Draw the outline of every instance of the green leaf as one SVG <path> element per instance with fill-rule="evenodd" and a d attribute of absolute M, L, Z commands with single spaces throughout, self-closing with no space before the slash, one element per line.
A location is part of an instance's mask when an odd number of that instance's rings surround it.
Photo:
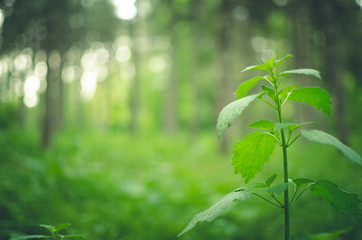
<path fill-rule="evenodd" d="M 249 70 L 256 69 L 263 70 L 268 72 L 268 65 L 266 64 L 262 64 L 258 65 L 255 65 L 247 67 L 240 72 L 244 72 Z"/>
<path fill-rule="evenodd" d="M 290 94 L 289 99 L 292 100 L 304 102 L 313 106 L 321 110 L 329 116 L 330 114 L 330 106 L 331 102 L 330 100 L 330 96 L 327 91 L 324 90 L 320 88 L 312 87 L 303 87 L 295 90 Z"/>
<path fill-rule="evenodd" d="M 274 123 L 276 131 L 278 131 L 282 129 L 288 128 L 291 131 L 295 131 L 293 130 L 297 129 L 302 126 L 310 124 L 316 124 L 316 122 L 309 122 L 297 123 L 299 124 L 295 123 L 282 123 L 276 122 Z"/>
<path fill-rule="evenodd" d="M 259 189 L 265 191 L 266 191 L 272 194 L 277 193 L 275 194 L 281 195 L 286 188 L 287 190 L 288 184 L 289 183 L 283 183 L 285 182 L 278 184 L 277 184 L 273 186 L 266 188 Z"/>
<path fill-rule="evenodd" d="M 294 57 L 290 54 L 287 55 L 281 59 L 276 61 L 276 68 L 286 59 L 290 57 Z"/>
<path fill-rule="evenodd" d="M 297 86 L 290 86 L 286 88 L 284 88 L 284 89 L 280 91 L 279 96 L 280 99 L 282 99 L 286 98 L 288 94 L 292 92 L 296 87 Z"/>
<path fill-rule="evenodd" d="M 275 139 L 270 135 L 266 133 L 255 132 L 248 135 L 242 140 L 236 143 L 234 147 L 233 155 L 232 164 L 234 168 L 235 174 L 240 173 L 245 179 L 245 183 L 249 182 L 253 178 L 257 172 L 261 170 L 265 163 L 267 162 L 275 147 L 276 143 Z"/>
<path fill-rule="evenodd" d="M 270 129 L 270 130 L 274 129 L 274 122 L 269 120 L 259 120 L 261 121 L 257 121 L 247 126 L 251 128 L 264 129 Z"/>
<path fill-rule="evenodd" d="M 20 240 L 33 239 L 47 239 L 52 238 L 51 236 L 39 235 L 29 235 L 25 236 L 17 237 L 16 240 Z"/>
<path fill-rule="evenodd" d="M 263 91 L 269 96 L 273 99 L 275 99 L 275 94 L 274 90 L 266 86 L 262 86 Z"/>
<path fill-rule="evenodd" d="M 259 188 L 263 188 L 267 187 L 267 185 L 263 183 L 255 183 L 251 184 L 245 185 L 241 187 L 236 189 L 235 192 L 242 191 L 247 191 L 257 188 L 257 189 Z"/>
<path fill-rule="evenodd" d="M 291 180 L 299 187 L 305 185 L 313 184 L 318 183 L 315 180 L 306 178 L 299 178 Z"/>
<path fill-rule="evenodd" d="M 200 213 L 199 213 L 190 221 L 188 225 L 178 236 L 179 237 L 195 227 L 195 225 L 199 222 L 207 221 L 209 222 L 213 220 L 217 217 L 224 213 L 226 209 L 234 200 L 238 200 L 242 201 L 246 200 L 251 197 L 252 191 L 250 190 L 238 190 L 240 191 L 235 191 L 230 193 L 225 196 L 219 201 L 208 209 Z"/>
<path fill-rule="evenodd" d="M 311 186 L 311 191 L 316 195 L 321 196 L 324 200 L 328 202 L 338 211 L 346 215 L 352 216 L 358 219 L 362 220 L 362 213 L 360 208 L 359 210 L 359 205 L 362 201 L 358 197 L 358 195 L 351 193 L 346 192 L 342 190 L 335 184 L 327 180 L 321 180 L 317 181 L 312 179 L 304 178 L 299 178 L 291 180 L 299 187 L 303 185 L 307 185 Z"/>
<path fill-rule="evenodd" d="M 220 113 L 217 121 L 217 125 L 218 137 L 220 137 L 223 132 L 230 126 L 235 118 L 240 115 L 247 106 L 259 96 L 263 93 L 259 93 L 257 94 L 251 95 L 235 101 L 224 107 Z"/>
<path fill-rule="evenodd" d="M 66 235 L 62 238 L 67 239 L 65 238 L 78 239 L 85 239 L 87 238 L 81 235 Z"/>
<path fill-rule="evenodd" d="M 45 228 L 51 232 L 51 233 L 55 233 L 56 231 L 54 227 L 55 226 L 49 225 L 41 224 L 38 226 Z"/>
<path fill-rule="evenodd" d="M 72 224 L 68 223 L 64 223 L 60 224 L 54 227 L 56 233 L 57 232 L 61 230 L 66 229 Z"/>
<path fill-rule="evenodd" d="M 357 194 L 351 193 L 346 192 L 342 190 L 335 184 L 327 180 L 319 180 L 318 183 L 311 186 L 311 191 L 316 195 L 320 196 L 324 200 L 328 202 L 339 212 L 343 214 L 348 216 L 352 216 L 359 220 L 362 220 L 362 213 L 359 205 L 362 201 L 359 199 Z"/>
<path fill-rule="evenodd" d="M 276 178 L 277 176 L 277 174 L 273 174 L 273 175 L 269 177 L 266 181 L 266 185 L 269 186 L 271 185 Z"/>
<path fill-rule="evenodd" d="M 275 130 L 278 131 L 282 129 L 288 128 L 294 125 L 297 125 L 294 123 L 282 123 L 277 122 L 273 123 L 275 124 Z"/>
<path fill-rule="evenodd" d="M 353 228 L 348 228 L 350 229 L 344 229 L 331 232 L 322 233 L 311 235 L 311 240 L 342 240 L 342 234 L 349 232 Z"/>
<path fill-rule="evenodd" d="M 237 100 L 238 99 L 240 99 L 247 95 L 248 92 L 262 79 L 264 78 L 260 76 L 258 76 L 241 83 L 236 91 Z"/>
<path fill-rule="evenodd" d="M 275 56 L 274 56 L 267 62 L 268 64 L 269 69 L 273 69 L 274 67 L 275 60 Z"/>
<path fill-rule="evenodd" d="M 279 73 L 284 76 L 291 74 L 299 74 L 310 75 L 315 77 L 319 79 L 321 79 L 319 72 L 319 71 L 312 69 L 297 69 L 293 70 L 290 70 Z"/>
<path fill-rule="evenodd" d="M 336 138 L 333 136 L 329 134 L 319 130 L 302 130 L 301 133 L 304 137 L 311 141 L 319 142 L 319 143 L 332 145 L 333 146 L 340 150 L 350 161 L 362 165 L 362 160 L 361 156 L 352 149 L 349 147 L 345 145 Z"/>
<path fill-rule="evenodd" d="M 294 131 L 294 130 L 299 128 L 305 125 L 314 124 L 318 124 L 315 122 L 302 122 L 304 123 L 295 124 L 288 127 L 289 130 Z"/>

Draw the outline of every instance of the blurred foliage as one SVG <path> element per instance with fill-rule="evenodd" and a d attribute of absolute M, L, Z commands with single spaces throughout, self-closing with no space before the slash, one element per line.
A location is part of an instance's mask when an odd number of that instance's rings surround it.
<path fill-rule="evenodd" d="M 13 126 L 18 121 L 19 115 L 17 106 L 13 103 L 6 103 L 0 105 L 0 129 L 4 129 Z"/>
<path fill-rule="evenodd" d="M 220 197 L 243 184 L 239 176 L 232 174 L 230 145 L 250 131 L 235 123 L 218 142 L 215 129 L 217 116 L 222 106 L 234 99 L 234 88 L 250 76 L 239 73 L 246 65 L 274 55 L 280 57 L 290 53 L 294 54 L 293 68 L 309 67 L 321 70 L 322 80 L 312 85 L 322 85 L 332 93 L 333 107 L 330 120 L 302 104 L 286 105 L 286 121 L 291 118 L 303 121 L 318 120 L 321 128 L 340 137 L 360 154 L 362 150 L 361 72 L 362 50 L 359 46 L 362 34 L 362 14 L 360 1 L 237 0 L 140 0 L 136 1 L 114 0 L 3 0 L 0 4 L 0 239 L 15 239 L 19 235 L 46 234 L 37 231 L 39 224 L 56 225 L 68 221 L 73 225 L 66 233 L 83 235 L 90 239 L 174 239 L 194 214 L 215 203 Z M 209 224 L 200 224 L 182 239 L 280 239 L 283 226 L 283 215 L 276 209 L 267 207 L 260 199 L 253 199 L 241 204 L 233 204 L 226 214 Z M 290 149 L 290 176 L 295 177 L 307 177 L 315 179 L 328 179 L 361 196 L 361 168 L 350 163 L 331 147 L 300 141 Z M 309 239 L 312 234 L 318 239 L 324 236 L 352 240 L 362 239 L 361 226 L 349 219 L 340 215 L 316 196 L 306 194 L 292 209 L 292 239 Z M 262 118 L 274 119 L 274 115 L 254 103 L 238 121 L 247 125 Z M 279 153 L 275 152 L 262 173 L 257 175 L 255 181 L 262 180 L 276 172 L 281 180 Z M 137 14 L 128 19 L 115 15 L 125 7 L 137 8 Z M 307 86 L 312 79 L 295 78 L 300 83 Z M 49 144 L 44 144 L 44 137 L 49 133 Z"/>
<path fill-rule="evenodd" d="M 81 234 L 90 239 L 176 239 L 176 236 L 194 214 L 219 200 L 222 195 L 242 185 L 239 176 L 233 175 L 229 157 L 217 152 L 217 137 L 204 134 L 197 139 L 192 139 L 182 134 L 171 138 L 163 135 L 148 135 L 136 137 L 109 132 L 85 132 L 73 131 L 64 133 L 58 136 L 53 147 L 46 152 L 40 151 L 31 133 L 10 129 L 2 132 L 0 141 L 1 169 L 0 189 L 1 225 L 1 240 L 20 234 L 39 234 L 34 227 L 43 222 L 55 224 L 71 220 L 72 228 L 67 232 Z M 253 198 L 245 202 L 233 205 L 224 216 L 211 223 L 200 224 L 182 238 L 187 239 L 278 239 L 283 229 L 283 215 L 278 209 L 268 205 L 258 198 Z M 332 148 L 302 142 L 291 149 L 291 174 L 296 177 L 306 175 L 312 178 L 333 178 L 339 185 L 348 186 L 347 190 L 361 194 L 361 185 L 360 170 L 346 160 Z M 308 239 L 309 235 L 353 227 L 342 239 L 359 239 L 361 235 L 360 227 L 351 220 L 337 213 L 327 204 L 317 197 L 309 193 L 305 197 L 297 201 L 292 210 L 292 235 L 297 239 Z M 278 173 L 280 162 L 275 152 L 262 175 L 258 173 L 256 182 L 273 173 Z M 312 159 L 305 151 L 305 145 L 313 152 L 319 152 Z M 332 164 L 334 171 L 326 171 L 322 169 L 329 169 Z"/>

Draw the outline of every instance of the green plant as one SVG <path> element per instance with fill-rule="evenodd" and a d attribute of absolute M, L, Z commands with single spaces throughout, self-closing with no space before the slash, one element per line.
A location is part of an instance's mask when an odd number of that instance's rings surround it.
<path fill-rule="evenodd" d="M 301 69 L 278 72 L 277 68 L 283 61 L 292 56 L 288 55 L 278 61 L 274 57 L 262 64 L 248 67 L 241 72 L 256 69 L 265 71 L 268 75 L 262 76 L 257 76 L 240 84 L 236 92 L 237 100 L 226 106 L 219 114 L 217 125 L 218 137 L 222 134 L 253 100 L 259 99 L 276 111 L 278 121 L 262 120 L 253 123 L 248 126 L 264 132 L 253 132 L 234 145 L 232 164 L 236 174 L 240 173 L 247 183 L 259 172 L 267 161 L 278 144 L 282 149 L 283 171 L 283 183 L 273 184 L 277 174 L 272 175 L 263 183 L 255 183 L 243 186 L 228 194 L 210 208 L 196 215 L 182 232 L 178 236 L 182 235 L 194 227 L 200 221 L 211 221 L 223 213 L 228 206 L 235 200 L 243 201 L 248 199 L 253 195 L 258 197 L 279 208 L 284 209 L 285 221 L 285 240 L 290 239 L 289 226 L 290 217 L 289 209 L 307 189 L 331 204 L 337 211 L 355 218 L 360 222 L 362 218 L 360 206 L 361 201 L 356 194 L 343 191 L 335 184 L 328 180 L 316 180 L 305 178 L 289 178 L 287 149 L 301 136 L 311 141 L 332 145 L 341 151 L 350 161 L 362 165 L 362 159 L 357 153 L 334 137 L 320 130 L 300 130 L 304 125 L 315 124 L 315 122 L 291 123 L 283 122 L 283 108 L 289 100 L 303 102 L 311 105 L 330 116 L 330 97 L 327 91 L 316 87 L 302 87 L 290 86 L 280 89 L 281 84 L 286 77 L 293 74 L 304 74 L 320 78 L 319 72 L 312 69 Z M 262 92 L 249 96 L 245 96 L 261 80 L 267 83 L 262 88 Z M 283 195 L 282 200 L 278 199 L 278 195 Z"/>
<path fill-rule="evenodd" d="M 86 238 L 80 235 L 63 235 L 59 234 L 59 231 L 67 229 L 71 224 L 69 223 L 61 223 L 63 224 L 55 225 L 57 226 L 40 224 L 40 227 L 46 228 L 50 233 L 50 235 L 49 236 L 43 235 L 30 235 L 18 237 L 17 240 L 32 239 L 51 239 L 55 240 L 64 239 L 86 239 Z"/>

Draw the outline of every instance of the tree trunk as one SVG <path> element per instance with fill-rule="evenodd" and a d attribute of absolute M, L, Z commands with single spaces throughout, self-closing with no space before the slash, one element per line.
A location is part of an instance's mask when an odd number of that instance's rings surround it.
<path fill-rule="evenodd" d="M 345 59 L 341 51 L 341 47 L 339 43 L 341 37 L 337 30 L 338 28 L 336 20 L 336 16 L 338 15 L 338 8 L 334 4 L 327 3 L 321 4 L 322 10 L 322 15 L 324 15 L 322 23 L 323 30 L 326 38 L 325 53 L 325 60 L 324 58 L 325 66 L 325 79 L 331 82 L 333 92 L 335 109 L 336 123 L 337 134 L 339 138 L 343 143 L 348 144 L 348 135 L 349 137 L 348 126 L 346 116 L 346 103 L 345 90 L 344 85 L 342 79 L 342 68 L 345 64 Z"/>
<path fill-rule="evenodd" d="M 190 124 L 190 132 L 193 137 L 197 135 L 199 131 L 200 125 L 200 102 L 201 98 L 200 94 L 200 90 L 201 74 L 199 70 L 203 68 L 202 61 L 200 54 L 200 50 L 202 47 L 201 38 L 201 34 L 202 29 L 201 25 L 200 16 L 199 16 L 201 9 L 202 5 L 200 0 L 193 0 L 190 5 L 190 9 L 192 16 L 192 50 L 193 58 L 192 56 L 193 62 L 191 72 L 191 88 L 193 92 L 192 105 L 193 103 L 193 112 Z"/>
<path fill-rule="evenodd" d="M 221 2 L 220 11 L 220 20 L 219 41 L 220 63 L 219 83 L 220 85 L 218 90 L 220 93 L 216 104 L 218 114 L 224 106 L 230 102 L 232 94 L 230 87 L 232 68 L 233 62 L 232 56 L 233 54 L 231 45 L 232 37 L 232 22 L 231 15 L 232 5 L 232 1 L 226 0 Z M 229 137 L 230 131 L 225 131 L 221 140 L 221 150 L 226 153 L 228 145 L 230 136 Z"/>
<path fill-rule="evenodd" d="M 177 131 L 179 127 L 179 120 L 178 107 L 179 109 L 178 100 L 179 96 L 178 89 L 179 84 L 178 80 L 177 71 L 177 43 L 178 45 L 177 38 L 177 33 L 175 29 L 177 20 L 175 14 L 173 14 L 169 26 L 171 38 L 171 53 L 170 59 L 172 59 L 169 75 L 168 82 L 165 95 L 164 120 L 164 126 L 167 133 L 173 133 Z M 173 1 L 169 1 L 171 12 L 175 12 L 174 10 Z"/>
<path fill-rule="evenodd" d="M 61 78 L 61 69 L 62 63 L 61 55 L 66 51 L 68 44 L 68 30 L 66 2 L 62 1 L 57 3 L 48 1 L 45 10 L 47 36 L 45 40 L 45 48 L 47 55 L 47 62 L 48 68 L 46 80 L 47 86 L 45 94 L 45 107 L 42 140 L 42 146 L 45 148 L 49 147 L 51 140 L 56 129 L 58 129 L 63 126 L 64 120 L 64 101 L 63 82 Z"/>
<path fill-rule="evenodd" d="M 51 139 L 53 134 L 53 130 L 54 120 L 53 116 L 54 98 L 52 97 L 54 85 L 54 79 L 52 78 L 52 74 L 50 70 L 48 69 L 46 80 L 46 86 L 47 84 L 45 95 L 45 107 L 44 118 L 43 127 L 42 142 L 42 146 L 45 148 L 49 147 Z M 47 49 L 48 54 L 49 53 L 49 49 Z"/>
<path fill-rule="evenodd" d="M 129 128 L 132 134 L 137 134 L 140 129 L 139 117 L 140 109 L 140 101 L 141 95 L 140 91 L 141 79 L 140 75 L 141 71 L 141 66 L 140 49 L 142 46 L 140 45 L 141 37 L 139 30 L 139 19 L 136 15 L 134 22 L 129 26 L 130 38 L 133 40 L 132 45 L 132 58 L 134 66 L 135 72 L 130 92 L 130 102 L 131 116 Z"/>

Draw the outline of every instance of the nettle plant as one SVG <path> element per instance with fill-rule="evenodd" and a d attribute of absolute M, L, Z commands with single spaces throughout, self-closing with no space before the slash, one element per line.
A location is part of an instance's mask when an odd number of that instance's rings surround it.
<path fill-rule="evenodd" d="M 79 235 L 64 235 L 59 233 L 59 232 L 68 228 L 72 224 L 68 223 L 62 223 L 60 224 L 55 226 L 51 225 L 40 224 L 40 227 L 42 227 L 48 230 L 49 234 L 50 235 L 30 235 L 18 237 L 16 240 L 35 239 L 49 239 L 53 240 L 68 239 L 87 239 L 83 236 Z"/>
<path fill-rule="evenodd" d="M 301 69 L 278 72 L 277 69 L 282 62 L 292 56 L 288 55 L 277 61 L 274 56 L 269 61 L 263 60 L 263 64 L 247 67 L 242 72 L 255 69 L 265 70 L 266 76 L 257 76 L 240 84 L 236 92 L 237 100 L 229 104 L 220 112 L 217 123 L 218 137 L 223 133 L 251 102 L 258 99 L 276 111 L 277 121 L 265 120 L 256 121 L 248 126 L 260 131 L 251 133 L 235 144 L 233 152 L 232 164 L 236 174 L 240 173 L 246 184 L 261 170 L 272 154 L 276 145 L 280 146 L 282 150 L 283 182 L 274 184 L 277 174 L 272 175 L 263 183 L 254 183 L 243 186 L 226 195 L 218 202 L 208 209 L 196 215 L 178 236 L 182 235 L 190 230 L 199 222 L 206 221 L 210 222 L 223 213 L 234 200 L 245 201 L 252 196 L 256 196 L 275 206 L 284 210 L 285 220 L 285 240 L 289 240 L 290 218 L 289 209 L 308 188 L 316 195 L 328 202 L 338 211 L 346 215 L 353 217 L 358 221 L 362 221 L 362 213 L 360 207 L 361 201 L 357 194 L 345 192 L 335 184 L 328 180 L 315 180 L 307 178 L 290 178 L 288 174 L 288 162 L 287 149 L 301 136 L 311 141 L 332 145 L 341 151 L 350 161 L 362 165 L 362 159 L 357 153 L 333 136 L 320 130 L 299 130 L 305 125 L 312 124 L 316 122 L 288 123 L 283 121 L 283 108 L 288 101 L 293 100 L 309 104 L 320 110 L 329 116 L 331 100 L 327 91 L 316 87 L 304 87 L 288 86 L 281 89 L 281 84 L 289 75 L 298 74 L 310 75 L 320 79 L 320 75 L 318 71 L 311 69 Z M 263 81 L 262 91 L 256 94 L 245 96 L 259 81 Z"/>

